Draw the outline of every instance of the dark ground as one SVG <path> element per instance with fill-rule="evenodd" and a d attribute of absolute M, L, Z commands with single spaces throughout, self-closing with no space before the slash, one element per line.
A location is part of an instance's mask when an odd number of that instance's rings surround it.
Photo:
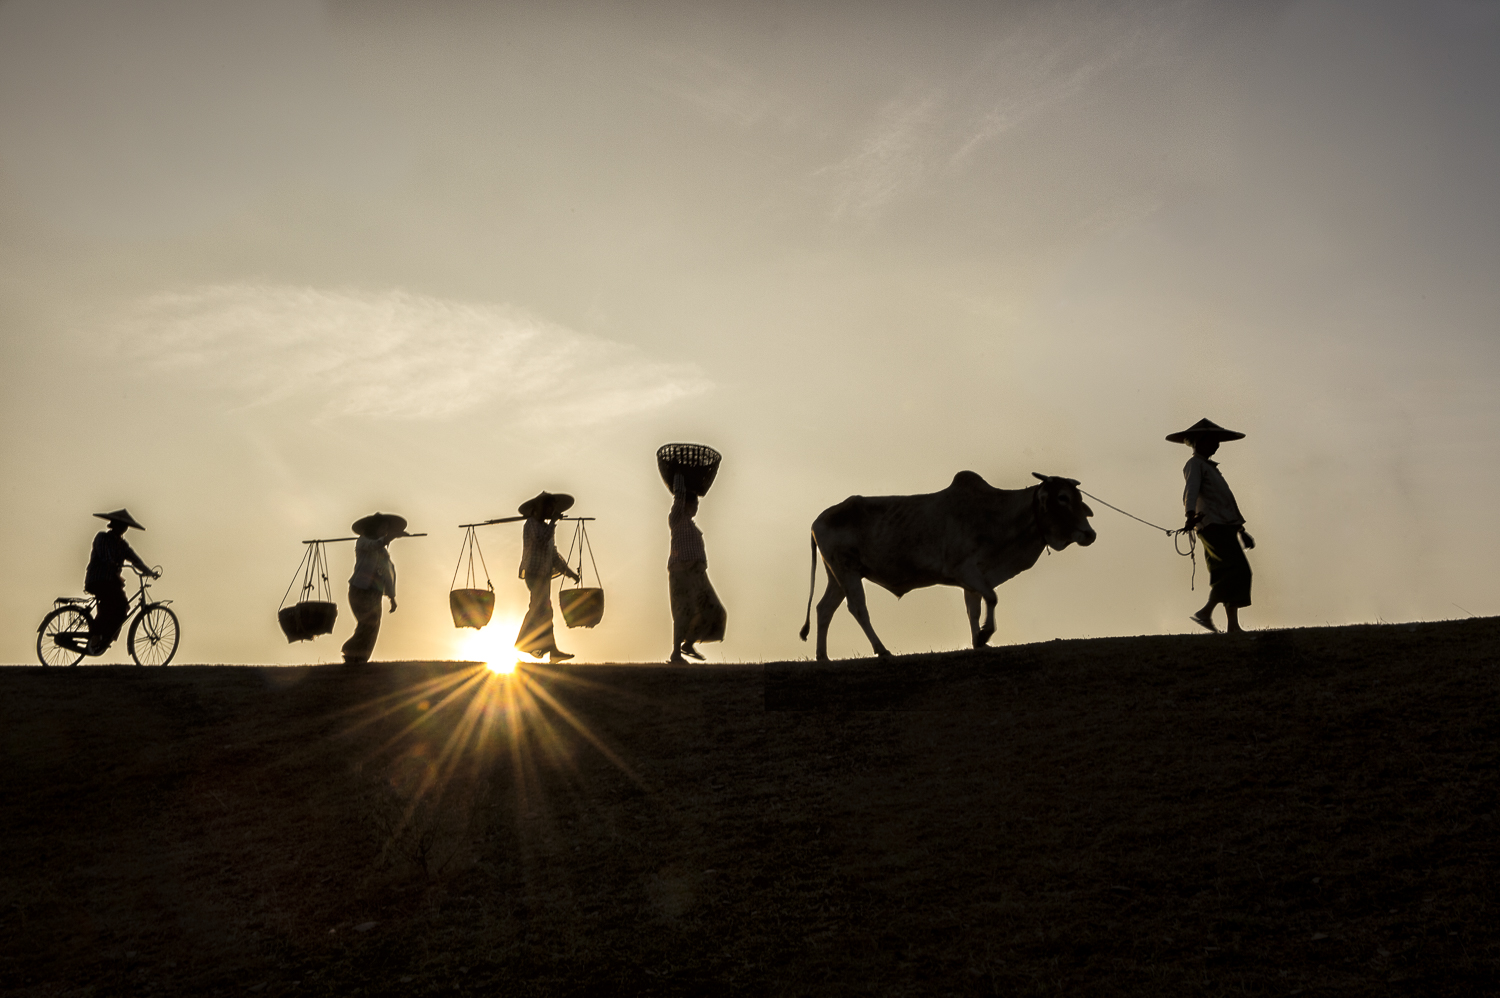
<path fill-rule="evenodd" d="M 1496 785 L 1500 745 L 1500 619 L 1448 623 L 1075 641 L 899 659 L 736 668 L 572 667 L 445 692 L 415 686 L 475 675 L 451 664 L 273 669 L 195 666 L 0 669 L 0 990 L 9 995 L 700 994 L 1493 995 L 1500 968 Z"/>

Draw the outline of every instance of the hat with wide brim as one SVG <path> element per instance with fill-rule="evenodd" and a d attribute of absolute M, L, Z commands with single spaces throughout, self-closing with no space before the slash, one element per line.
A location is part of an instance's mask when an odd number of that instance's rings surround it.
<path fill-rule="evenodd" d="M 555 494 L 543 491 L 536 496 L 524 502 L 518 507 L 518 511 L 521 515 L 529 517 L 538 515 L 544 518 L 560 516 L 574 504 L 574 497 L 567 494 Z"/>
<path fill-rule="evenodd" d="M 1185 430 L 1170 434 L 1165 437 L 1168 442 L 1181 443 L 1191 439 L 1213 439 L 1221 441 L 1229 441 L 1242 439 L 1247 435 L 1241 432 L 1229 430 L 1218 425 L 1204 417 L 1191 427 Z"/>
<path fill-rule="evenodd" d="M 122 508 L 118 510 L 106 513 L 95 513 L 94 516 L 114 523 L 119 522 L 136 529 L 144 531 L 146 528 L 132 517 L 126 509 Z"/>
<path fill-rule="evenodd" d="M 404 534 L 408 520 L 396 514 L 376 512 L 355 521 L 351 526 L 351 530 L 363 537 L 380 537 Z"/>

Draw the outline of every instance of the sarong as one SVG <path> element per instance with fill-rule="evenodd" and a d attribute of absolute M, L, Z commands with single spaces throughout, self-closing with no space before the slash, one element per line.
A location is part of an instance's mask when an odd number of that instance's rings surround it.
<path fill-rule="evenodd" d="M 1210 599 L 1229 607 L 1246 607 L 1251 605 L 1252 570 L 1238 539 L 1238 527 L 1220 524 L 1198 527 L 1197 534 L 1204 551 L 1211 584 Z"/>
<path fill-rule="evenodd" d="M 670 602 L 674 625 L 674 637 L 677 642 L 689 644 L 704 641 L 723 641 L 728 617 L 708 578 L 706 566 L 669 569 L 669 586 Z"/>
<path fill-rule="evenodd" d="M 539 657 L 556 650 L 554 631 L 550 575 L 542 575 L 537 578 L 528 580 L 530 595 L 530 602 L 515 643 L 516 650 Z"/>
<path fill-rule="evenodd" d="M 97 601 L 90 631 L 89 646 L 91 654 L 102 654 L 117 638 L 129 611 L 129 600 L 122 584 L 112 587 L 98 586 L 99 591 L 94 593 Z"/>
<path fill-rule="evenodd" d="M 350 609 L 356 620 L 356 630 L 341 648 L 346 663 L 364 663 L 369 660 L 377 641 L 383 612 L 381 591 L 374 589 L 365 589 L 351 585 L 349 591 Z"/>

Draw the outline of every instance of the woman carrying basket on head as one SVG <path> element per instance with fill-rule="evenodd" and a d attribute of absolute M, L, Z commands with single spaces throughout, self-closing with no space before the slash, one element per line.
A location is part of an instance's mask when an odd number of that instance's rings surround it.
<path fill-rule="evenodd" d="M 571 659 L 573 655 L 560 651 L 555 644 L 551 590 L 551 580 L 561 573 L 578 582 L 579 576 L 570 567 L 555 547 L 555 523 L 575 502 L 571 495 L 542 492 L 519 506 L 517 511 L 527 518 L 523 527 L 523 549 L 519 574 L 526 583 L 530 594 L 529 606 L 515 644 L 517 650 L 555 662 Z"/>
<path fill-rule="evenodd" d="M 668 445 L 658 452 L 659 467 L 665 480 L 670 472 L 674 499 L 668 518 L 671 540 L 668 562 L 669 593 L 673 622 L 673 648 L 669 663 L 686 664 L 685 656 L 701 661 L 703 657 L 694 646 L 699 641 L 723 641 L 726 627 L 727 614 L 708 577 L 706 552 L 702 533 L 693 520 L 699 507 L 699 496 L 707 490 L 718 464 L 719 453 L 700 445 Z M 672 453 L 672 449 L 701 448 L 702 455 L 689 451 L 700 461 L 711 461 L 712 472 L 705 465 L 694 474 L 695 481 L 691 484 L 678 463 L 684 455 Z"/>

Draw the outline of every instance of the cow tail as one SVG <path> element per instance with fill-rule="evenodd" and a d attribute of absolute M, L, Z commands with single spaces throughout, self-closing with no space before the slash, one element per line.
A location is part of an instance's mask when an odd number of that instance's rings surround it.
<path fill-rule="evenodd" d="M 802 641 L 806 641 L 810 630 L 810 615 L 816 583 L 816 570 L 818 549 L 815 535 L 811 535 L 811 557 L 809 595 L 806 615 L 804 623 L 799 635 Z"/>

